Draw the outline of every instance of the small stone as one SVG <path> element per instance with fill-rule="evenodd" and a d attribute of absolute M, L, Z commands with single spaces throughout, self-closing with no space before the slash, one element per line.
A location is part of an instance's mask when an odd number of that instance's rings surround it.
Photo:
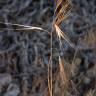
<path fill-rule="evenodd" d="M 7 92 L 3 95 L 6 96 L 18 96 L 20 92 L 19 87 L 15 84 L 10 84 L 10 85 L 7 90 Z"/>
<path fill-rule="evenodd" d="M 83 84 L 89 84 L 91 82 L 90 78 L 86 77 L 85 77 L 83 82 L 85 83 Z"/>
<path fill-rule="evenodd" d="M 4 73 L 2 74 L 0 74 L 0 92 L 2 92 L 2 88 L 5 86 L 10 84 L 12 80 L 12 78 L 10 74 Z"/>
<path fill-rule="evenodd" d="M 80 65 L 81 61 L 81 59 L 80 58 L 76 58 L 74 62 L 77 66 Z"/>

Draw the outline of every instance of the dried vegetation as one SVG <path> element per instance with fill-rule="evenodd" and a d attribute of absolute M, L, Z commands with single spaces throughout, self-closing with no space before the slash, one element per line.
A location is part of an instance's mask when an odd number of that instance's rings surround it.
<path fill-rule="evenodd" d="M 96 96 L 96 0 L 55 0 L 57 1 L 51 0 L 1 0 L 0 3 L 0 96 Z"/>

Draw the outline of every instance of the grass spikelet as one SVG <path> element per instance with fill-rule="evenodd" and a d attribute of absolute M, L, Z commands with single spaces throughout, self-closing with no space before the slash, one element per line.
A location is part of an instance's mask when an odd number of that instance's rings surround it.
<path fill-rule="evenodd" d="M 69 41 L 67 37 L 62 30 L 61 31 L 60 26 L 61 22 L 67 18 L 69 14 L 72 7 L 72 5 L 70 1 L 68 0 L 63 1 L 65 0 L 57 0 L 56 4 L 55 15 L 55 19 L 53 20 L 53 24 L 55 28 L 57 36 L 58 37 L 60 42 L 61 42 L 61 38 L 65 39 L 67 42 L 68 44 L 69 42 L 70 46 L 72 46 L 71 41 L 70 43 L 70 39 Z"/>
<path fill-rule="evenodd" d="M 68 79 L 67 78 L 66 73 L 64 67 L 64 65 L 62 61 L 60 55 L 59 58 L 59 64 L 60 76 L 63 84 L 65 85 L 66 84 Z"/>
<path fill-rule="evenodd" d="M 64 63 L 59 55 L 59 66 L 60 78 L 61 91 L 62 96 L 66 96 L 66 94 L 69 82 L 67 81 L 69 81 L 68 76 L 68 75 L 65 70 Z"/>

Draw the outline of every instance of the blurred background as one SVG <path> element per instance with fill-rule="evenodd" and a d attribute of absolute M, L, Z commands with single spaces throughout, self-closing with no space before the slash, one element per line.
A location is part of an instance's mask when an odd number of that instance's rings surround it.
<path fill-rule="evenodd" d="M 54 17 L 54 11 L 56 6 L 55 4 L 55 0 L 0 0 L 0 96 L 49 96 L 48 85 L 47 71 L 51 53 L 51 38 L 50 33 L 53 32 L 53 87 L 53 96 L 96 96 L 96 0 L 72 0 L 72 9 L 69 16 L 66 20 L 62 22 L 61 27 L 62 31 L 63 30 L 70 40 L 75 46 L 73 49 L 66 41 L 62 39 L 62 50 L 59 49 L 59 43 L 54 29 L 53 28 L 52 24 Z M 65 70 L 65 73 L 67 76 L 68 85 L 67 85 L 66 89 L 62 87 L 64 87 L 62 83 L 61 83 L 59 66 L 58 57 L 61 56 Z M 26 30 L 26 26 L 33 26 L 40 27 L 48 31 L 49 31 L 49 33 L 45 31 L 35 30 Z M 18 24 L 23 25 L 25 26 L 13 25 L 11 24 Z M 15 29 L 20 29 L 22 28 L 24 30 L 17 30 Z"/>

